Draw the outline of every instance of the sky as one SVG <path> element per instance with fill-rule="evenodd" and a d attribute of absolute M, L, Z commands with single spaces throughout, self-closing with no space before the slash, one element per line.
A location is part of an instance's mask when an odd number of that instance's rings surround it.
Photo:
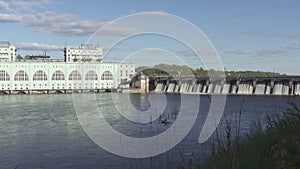
<path fill-rule="evenodd" d="M 15 0 L 11 1 L 5 0 L 0 0 L 0 41 L 8 41 L 18 48 L 18 54 L 24 55 L 48 52 L 54 58 L 63 58 L 63 46 L 78 46 L 83 43 L 91 42 L 96 39 L 98 44 L 103 46 L 105 52 L 111 48 L 107 45 L 105 37 L 112 39 L 118 39 L 139 31 L 134 27 L 134 22 L 129 25 L 121 25 L 122 21 L 115 22 L 118 18 L 143 12 L 153 13 L 155 17 L 169 14 L 184 19 L 187 23 L 192 24 L 200 30 L 218 53 L 221 63 L 226 70 L 244 70 L 267 71 L 299 75 L 300 51 L 300 1 L 296 0 L 254 0 L 250 1 L 230 0 L 224 1 L 218 0 L 200 1 L 202 0 L 178 1 L 167 0 L 163 1 L 154 0 L 148 1 L 133 0 L 129 1 L 75 0 Z M 142 36 L 135 36 L 122 41 L 109 56 L 103 59 L 107 61 L 123 61 L 130 56 L 129 62 L 134 62 L 138 65 L 151 65 L 163 62 L 173 64 L 179 64 L 184 63 L 192 67 L 205 67 L 205 63 L 196 61 L 193 52 L 177 40 L 163 36 L 146 34 Z M 175 29 L 181 30 L 182 34 L 189 34 L 182 25 L 178 25 Z M 157 26 L 168 27 L 168 21 L 158 21 Z M 95 38 L 95 33 L 100 29 L 104 30 L 101 38 Z M 111 22 L 117 23 L 105 29 L 101 29 Z M 138 24 L 151 24 L 146 19 Z M 208 53 L 202 51 L 203 56 Z"/>

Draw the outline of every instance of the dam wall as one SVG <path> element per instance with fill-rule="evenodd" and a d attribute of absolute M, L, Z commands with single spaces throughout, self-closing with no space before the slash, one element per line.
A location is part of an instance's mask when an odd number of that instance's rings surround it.
<path fill-rule="evenodd" d="M 300 95 L 300 77 L 296 77 L 291 77 L 254 77 L 247 77 L 239 78 L 227 77 L 222 79 L 198 78 L 173 79 L 163 78 L 157 78 L 154 80 L 156 84 L 152 91 L 158 93 L 174 93 L 197 94 L 222 94 L 245 95 Z"/>

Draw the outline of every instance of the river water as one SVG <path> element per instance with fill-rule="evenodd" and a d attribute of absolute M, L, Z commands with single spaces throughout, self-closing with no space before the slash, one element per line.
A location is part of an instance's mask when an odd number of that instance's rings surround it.
<path fill-rule="evenodd" d="M 300 98 L 292 96 L 227 96 L 224 114 L 217 130 L 209 140 L 203 144 L 198 144 L 198 138 L 204 122 L 207 116 L 211 99 L 209 96 L 190 95 L 186 97 L 191 100 L 200 99 L 198 115 L 194 126 L 186 137 L 174 148 L 160 155 L 148 158 L 136 159 L 117 156 L 106 151 L 101 148 L 91 140 L 82 128 L 76 115 L 71 94 L 54 94 L 52 95 L 4 95 L 0 97 L 1 104 L 0 113 L 0 168 L 6 169 L 11 168 L 25 169 L 30 168 L 47 168 L 51 169 L 60 168 L 74 168 L 83 169 L 87 168 L 106 169 L 155 168 L 176 168 L 180 166 L 187 166 L 189 162 L 198 163 L 202 160 L 208 157 L 211 151 L 211 145 L 217 138 L 226 143 L 225 129 L 228 123 L 231 127 L 232 136 L 235 137 L 239 132 L 241 136 L 252 133 L 254 124 L 260 121 L 264 129 L 266 125 L 266 115 L 275 116 L 280 115 L 285 109 L 289 108 L 288 102 L 292 101 L 300 105 Z M 118 131 L 126 135 L 133 137 L 150 137 L 165 131 L 169 128 L 176 119 L 173 112 L 180 109 L 180 95 L 170 94 L 166 95 L 167 103 L 166 107 L 162 113 L 162 119 L 168 119 L 171 123 L 167 125 L 160 123 L 158 119 L 153 119 L 152 123 L 143 124 L 130 122 L 124 118 L 116 111 L 115 111 L 111 93 L 102 93 L 94 95 L 102 110 L 104 110 L 104 117 L 111 126 Z M 151 106 L 147 95 L 139 94 L 132 94 L 130 97 L 130 103 L 136 108 L 142 110 L 150 109 Z M 115 97 L 121 94 L 114 94 Z"/>

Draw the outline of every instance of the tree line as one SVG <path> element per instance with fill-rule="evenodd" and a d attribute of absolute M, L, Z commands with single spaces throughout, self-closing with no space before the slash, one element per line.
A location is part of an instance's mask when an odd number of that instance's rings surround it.
<path fill-rule="evenodd" d="M 151 77 L 158 76 L 166 76 L 181 77 L 186 76 L 207 77 L 212 77 L 218 75 L 224 75 L 228 77 L 271 77 L 288 76 L 285 74 L 276 73 L 274 72 L 258 71 L 244 70 L 246 71 L 220 70 L 214 70 L 212 69 L 206 70 L 202 67 L 198 68 L 191 68 L 185 65 L 179 65 L 159 64 L 152 67 L 142 66 L 141 66 L 136 69 L 137 72 L 141 72 L 141 71 L 145 74 Z"/>

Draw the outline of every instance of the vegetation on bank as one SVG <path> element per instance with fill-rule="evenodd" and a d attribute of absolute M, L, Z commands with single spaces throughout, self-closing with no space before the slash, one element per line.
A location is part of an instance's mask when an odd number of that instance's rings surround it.
<path fill-rule="evenodd" d="M 219 147 L 217 152 L 212 154 L 212 156 L 201 165 L 197 166 L 190 165 L 189 168 L 206 169 L 300 169 L 300 107 L 292 103 L 291 104 L 292 108 L 285 111 L 283 115 L 274 119 L 268 118 L 268 125 L 266 130 L 262 132 L 260 125 L 256 126 L 256 131 L 239 142 L 239 138 L 234 144 L 229 144 L 225 147 Z"/>
<path fill-rule="evenodd" d="M 212 76 L 216 74 L 224 74 L 229 77 L 269 77 L 288 76 L 285 74 L 276 73 L 272 72 L 254 71 L 230 71 L 226 70 L 225 72 L 209 69 L 211 70 L 206 70 L 202 68 L 203 67 L 194 69 L 189 67 L 185 65 L 176 65 L 160 64 L 154 66 L 150 68 L 145 66 L 141 66 L 136 69 L 137 73 L 142 71 L 146 74 L 150 76 L 171 76 L 189 76 L 191 75 L 199 77 L 205 77 Z"/>

